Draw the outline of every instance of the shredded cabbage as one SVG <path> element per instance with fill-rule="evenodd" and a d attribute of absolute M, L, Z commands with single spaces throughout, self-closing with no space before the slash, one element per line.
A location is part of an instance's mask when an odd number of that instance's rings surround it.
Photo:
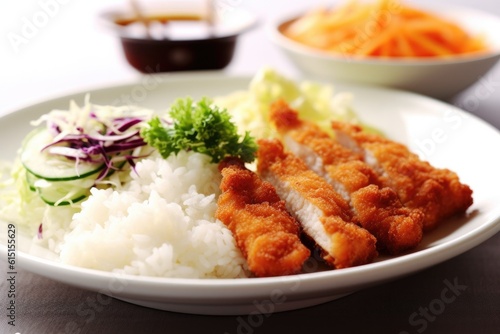
<path fill-rule="evenodd" d="M 98 176 L 99 181 L 103 179 L 116 169 L 115 163 L 126 161 L 133 167 L 135 163 L 134 159 L 141 157 L 137 154 L 146 144 L 140 136 L 140 129 L 143 123 L 151 118 L 153 111 L 146 109 L 141 109 L 128 106 L 118 107 L 93 105 L 89 101 L 89 95 L 87 95 L 84 106 L 80 108 L 75 102 L 71 100 L 69 110 L 54 110 L 42 116 L 37 120 L 31 122 L 35 127 L 45 123 L 47 128 L 54 138 L 52 143 L 42 149 L 54 157 L 64 157 L 75 161 L 75 166 L 81 161 L 100 164 L 104 163 L 105 167 Z"/>
<path fill-rule="evenodd" d="M 336 120 L 360 123 L 358 118 L 351 106 L 352 94 L 347 92 L 335 93 L 331 85 L 308 81 L 297 82 L 290 79 L 270 68 L 263 68 L 254 76 L 249 85 L 248 90 L 235 92 L 225 96 L 215 97 L 214 103 L 228 110 L 240 132 L 248 131 L 257 138 L 267 138 L 276 135 L 275 131 L 270 124 L 268 118 L 270 104 L 279 99 L 283 99 L 292 107 L 298 111 L 301 118 L 315 122 L 327 131 L 331 131 L 330 122 Z"/>
<path fill-rule="evenodd" d="M 44 123 L 55 130 L 55 142 L 68 135 L 77 135 L 83 133 L 93 136 L 101 135 L 107 131 L 115 134 L 119 134 L 123 133 L 121 129 L 117 128 L 117 121 L 126 117 L 130 118 L 149 119 L 153 112 L 147 109 L 130 106 L 120 106 L 98 105 L 90 103 L 90 95 L 86 94 L 84 105 L 80 108 L 73 99 L 70 102 L 69 110 L 53 110 L 43 115 L 38 119 L 31 122 L 31 125 L 38 126 Z"/>
<path fill-rule="evenodd" d="M 27 182 L 26 171 L 18 159 L 14 162 L 0 161 L 0 219 L 12 223 L 23 226 L 32 231 L 36 231 L 45 211 L 46 205 L 35 192 L 31 191 Z"/>

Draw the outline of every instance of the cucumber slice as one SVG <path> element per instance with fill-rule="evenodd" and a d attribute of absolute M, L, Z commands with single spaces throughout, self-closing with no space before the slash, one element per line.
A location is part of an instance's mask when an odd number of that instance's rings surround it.
<path fill-rule="evenodd" d="M 55 206 L 69 205 L 81 201 L 90 195 L 90 189 L 94 183 L 95 179 L 92 177 L 69 181 L 49 181 L 45 179 L 39 178 L 29 172 L 26 173 L 27 182 L 31 190 L 36 192 L 44 202 L 50 205 Z"/>
<path fill-rule="evenodd" d="M 25 173 L 27 182 L 30 190 L 34 192 L 36 192 L 35 183 L 38 179 L 38 178 L 26 170 Z"/>
<path fill-rule="evenodd" d="M 64 181 L 81 179 L 97 173 L 104 168 L 105 165 L 100 163 L 99 164 L 80 161 L 78 164 L 74 160 L 61 156 L 53 155 L 41 150 L 53 141 L 53 137 L 46 128 L 39 128 L 32 131 L 26 138 L 22 146 L 20 155 L 22 163 L 27 170 L 36 177 L 50 181 Z"/>

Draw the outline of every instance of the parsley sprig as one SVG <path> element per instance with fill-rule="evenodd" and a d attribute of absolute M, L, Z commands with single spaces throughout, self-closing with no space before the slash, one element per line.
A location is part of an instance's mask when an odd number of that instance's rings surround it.
<path fill-rule="evenodd" d="M 228 156 L 237 157 L 246 162 L 252 162 L 255 158 L 255 154 L 257 150 L 257 145 L 253 137 L 247 131 L 242 137 L 237 131 L 237 127 L 232 123 L 230 114 L 225 110 L 213 105 L 211 99 L 203 98 L 196 103 L 190 98 L 177 99 L 171 107 L 169 114 L 172 122 L 163 121 L 158 117 L 151 118 L 146 127 L 141 130 L 141 135 L 145 142 L 157 149 L 163 158 L 165 158 L 182 150 L 190 150 L 210 156 L 213 162 L 217 163 Z"/>

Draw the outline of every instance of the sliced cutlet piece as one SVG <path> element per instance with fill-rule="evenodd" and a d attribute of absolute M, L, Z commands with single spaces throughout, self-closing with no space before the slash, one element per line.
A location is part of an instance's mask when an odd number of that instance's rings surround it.
<path fill-rule="evenodd" d="M 402 204 L 397 195 L 392 189 L 385 187 L 379 187 L 380 183 L 376 172 L 362 160 L 362 156 L 342 146 L 329 134 L 313 123 L 299 119 L 298 112 L 290 108 L 285 101 L 277 101 L 271 107 L 270 118 L 289 150 L 304 161 L 308 167 L 324 178 L 349 202 L 354 213 L 353 221 L 358 223 L 377 238 L 377 246 L 379 250 L 393 254 L 397 254 L 416 247 L 422 239 L 422 228 L 424 216 L 420 210 L 407 208 Z"/>
<path fill-rule="evenodd" d="M 278 194 L 284 201 L 289 212 L 294 215 L 301 224 L 305 234 L 311 238 L 322 251 L 324 260 L 335 268 L 343 268 L 366 264 L 372 261 L 378 254 L 376 248 L 376 238 L 365 229 L 351 222 L 352 214 L 348 204 L 334 189 L 327 181 L 309 169 L 301 159 L 292 154 L 285 151 L 282 144 L 278 139 L 272 140 L 259 140 L 259 148 L 257 158 L 257 171 L 261 177 L 274 185 Z"/>
<path fill-rule="evenodd" d="M 404 145 L 383 137 L 379 135 L 363 132 L 361 127 L 355 125 L 339 122 L 333 122 L 332 125 L 339 143 L 363 155 L 365 161 L 379 174 L 379 178 L 383 184 L 395 190 L 403 204 L 408 207 L 421 209 L 425 216 L 423 225 L 424 232 L 433 229 L 443 220 L 457 214 L 462 214 L 473 204 L 472 191 L 468 185 L 461 183 L 456 173 L 447 169 L 436 168 L 413 153 Z"/>
<path fill-rule="evenodd" d="M 257 174 L 245 168 L 244 163 L 240 160 L 232 158 L 223 161 L 218 165 L 222 175 L 221 187 L 222 193 L 218 199 L 218 207 L 216 211 L 216 217 L 229 227 L 235 238 L 237 244 L 247 261 L 250 271 L 259 277 L 278 276 L 293 274 L 300 272 L 303 264 L 310 256 L 310 250 L 300 242 L 301 227 L 299 223 L 287 211 L 284 203 L 280 198 L 271 184 L 260 179 Z"/>

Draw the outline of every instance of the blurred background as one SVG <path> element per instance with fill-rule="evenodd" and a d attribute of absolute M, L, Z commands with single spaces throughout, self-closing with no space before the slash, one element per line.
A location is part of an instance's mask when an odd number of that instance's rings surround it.
<path fill-rule="evenodd" d="M 97 18 L 99 13 L 113 5 L 128 4 L 123 0 L 84 1 L 80 0 L 24 0 L 20 1 L 1 1 L 0 9 L 0 114 L 49 98 L 86 89 L 129 82 L 138 79 L 141 74 L 129 66 L 123 55 L 117 38 L 99 24 Z M 234 59 L 223 71 L 232 74 L 246 74 L 251 75 L 264 65 L 269 65 L 285 73 L 293 75 L 298 74 L 280 51 L 269 40 L 266 29 L 274 19 L 287 13 L 296 13 L 315 4 L 331 4 L 337 1 L 313 0 L 309 1 L 293 0 L 216 0 L 218 10 L 230 11 L 234 8 L 245 8 L 257 14 L 260 22 L 256 28 L 246 33 L 239 39 Z M 500 94 L 491 94 L 482 98 L 480 107 L 473 103 L 466 103 L 467 91 L 450 102 L 479 115 L 479 116 L 500 128 L 500 117 L 496 116 L 496 105 L 500 105 Z M 482 85 L 500 86 L 500 66 L 496 66 L 483 81 Z M 500 16 L 500 7 L 497 0 L 483 0 L 480 9 Z M 468 6 L 473 8 L 477 6 L 476 0 L 445 0 L 449 3 Z M 408 3 L 433 3 L 428 0 L 409 0 Z M 204 1 L 187 0 L 195 3 Z M 472 86 L 468 93 L 475 91 Z"/>

